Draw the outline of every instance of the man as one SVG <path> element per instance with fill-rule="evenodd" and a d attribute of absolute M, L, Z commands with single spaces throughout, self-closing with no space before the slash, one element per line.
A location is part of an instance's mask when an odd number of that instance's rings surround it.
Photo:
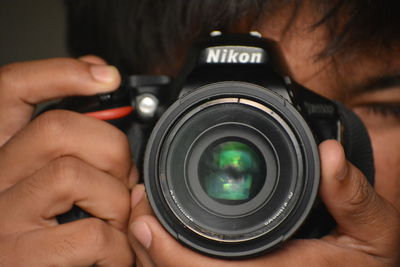
<path fill-rule="evenodd" d="M 135 260 L 138 266 L 396 266 L 400 264 L 400 201 L 400 165 L 399 114 L 400 98 L 398 79 L 400 63 L 396 46 L 400 39 L 397 30 L 399 23 L 395 11 L 398 4 L 393 1 L 382 3 L 378 1 L 333 1 L 327 4 L 321 1 L 182 1 L 69 1 L 71 26 L 71 48 L 78 57 L 87 53 L 96 54 L 118 67 L 124 74 L 139 73 L 161 73 L 173 75 L 179 70 L 189 44 L 216 29 L 229 32 L 259 31 L 263 36 L 276 40 L 280 44 L 294 79 L 317 93 L 342 102 L 357 113 L 367 126 L 373 145 L 376 169 L 375 189 L 368 185 L 360 171 L 346 161 L 341 146 L 332 140 L 320 144 L 322 178 L 320 196 L 339 225 L 335 232 L 318 240 L 293 240 L 277 251 L 253 259 L 232 262 L 210 258 L 196 253 L 182 246 L 166 233 L 152 213 L 141 184 L 134 187 L 129 198 L 129 187 L 136 183 L 138 176 L 130 158 L 126 137 L 116 129 L 106 123 L 68 111 L 51 111 L 30 122 L 33 105 L 46 100 L 73 95 L 87 95 L 110 91 L 119 86 L 119 73 L 98 57 L 86 56 L 77 59 L 57 59 L 15 64 L 3 67 L 0 72 L 0 170 L 0 238 L 0 262 L 5 266 L 128 266 Z M 95 217 L 61 225 L 57 224 L 54 217 L 69 210 L 73 203 L 90 212 Z M 128 242 L 134 250 L 136 257 L 131 253 Z"/>

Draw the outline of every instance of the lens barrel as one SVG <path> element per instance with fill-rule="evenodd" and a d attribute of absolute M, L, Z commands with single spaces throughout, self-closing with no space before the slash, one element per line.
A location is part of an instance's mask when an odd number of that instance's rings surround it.
<path fill-rule="evenodd" d="M 181 98 L 166 111 L 156 125 L 149 140 L 145 156 L 144 175 L 146 188 L 151 205 L 162 224 L 173 236 L 188 246 L 201 252 L 218 257 L 240 258 L 252 256 L 274 248 L 292 236 L 300 227 L 310 212 L 317 195 L 319 180 L 319 158 L 316 143 L 310 129 L 301 114 L 286 100 L 269 89 L 245 82 L 220 82 L 206 85 Z"/>

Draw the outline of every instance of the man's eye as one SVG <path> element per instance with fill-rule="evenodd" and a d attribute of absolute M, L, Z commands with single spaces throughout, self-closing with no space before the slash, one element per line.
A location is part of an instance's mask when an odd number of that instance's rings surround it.
<path fill-rule="evenodd" d="M 374 115 L 379 115 L 385 117 L 399 119 L 400 121 L 400 105 L 398 104 L 371 104 L 364 106 L 364 107 L 366 111 L 371 113 Z"/>

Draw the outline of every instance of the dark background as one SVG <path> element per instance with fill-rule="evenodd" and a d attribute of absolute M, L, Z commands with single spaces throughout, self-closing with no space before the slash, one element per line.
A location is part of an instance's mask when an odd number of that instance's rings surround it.
<path fill-rule="evenodd" d="M 0 0 L 0 66 L 13 62 L 64 56 L 67 55 L 65 44 L 65 16 L 62 0 Z"/>

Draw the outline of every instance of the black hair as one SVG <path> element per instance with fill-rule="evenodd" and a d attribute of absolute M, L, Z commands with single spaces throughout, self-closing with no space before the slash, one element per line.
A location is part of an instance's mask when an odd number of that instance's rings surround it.
<path fill-rule="evenodd" d="M 329 41 L 325 49 L 321 52 L 320 56 L 331 56 L 337 54 L 359 50 L 367 49 L 378 50 L 382 53 L 382 50 L 392 50 L 400 41 L 400 17 L 398 13 L 400 9 L 400 1 L 396 0 L 315 0 L 310 0 L 315 8 L 322 14 L 320 19 L 313 27 L 317 27 L 325 25 L 329 32 Z"/>
<path fill-rule="evenodd" d="M 79 56 L 87 54 L 95 54 L 100 56 L 120 68 L 121 72 L 140 74 L 154 71 L 154 65 L 162 68 L 173 68 L 174 61 L 193 40 L 205 38 L 211 31 L 216 29 L 227 32 L 232 31 L 239 26 L 244 30 L 250 30 L 253 23 L 268 11 L 286 4 L 294 4 L 293 18 L 288 20 L 288 27 L 294 19 L 297 11 L 305 4 L 310 4 L 321 17 L 309 30 L 323 26 L 328 29 L 329 35 L 325 49 L 318 56 L 319 58 L 352 53 L 350 52 L 373 46 L 382 50 L 389 49 L 400 40 L 400 17 L 398 13 L 400 2 L 396 0 L 65 0 L 67 8 L 68 42 L 69 50 L 73 56 Z"/>

